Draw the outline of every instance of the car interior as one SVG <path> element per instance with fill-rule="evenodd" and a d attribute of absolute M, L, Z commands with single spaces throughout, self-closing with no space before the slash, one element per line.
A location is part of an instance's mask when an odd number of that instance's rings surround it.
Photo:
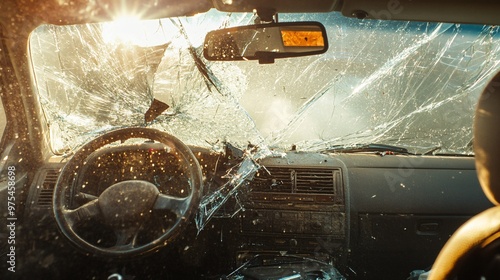
<path fill-rule="evenodd" d="M 500 272 L 500 54 L 499 49 L 500 1 L 409 0 L 67 0 L 2 0 L 0 4 L 0 133 L 1 279 L 458 279 L 498 279 Z M 115 41 L 120 32 L 150 39 L 146 33 L 134 33 L 134 27 L 112 25 L 123 13 L 135 13 L 165 39 L 146 46 L 126 42 L 106 45 L 105 33 Z M 357 129 L 361 121 L 383 119 L 383 124 Z M 441 62 L 424 65 L 430 54 Z M 349 111 L 341 104 L 355 104 L 356 110 Z M 388 51 L 394 49 L 397 55 L 386 61 Z"/>

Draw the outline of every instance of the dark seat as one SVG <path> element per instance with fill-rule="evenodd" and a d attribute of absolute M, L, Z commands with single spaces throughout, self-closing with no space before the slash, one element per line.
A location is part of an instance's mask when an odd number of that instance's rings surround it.
<path fill-rule="evenodd" d="M 433 266 L 429 279 L 500 279 L 500 72 L 491 81 L 482 94 L 476 110 L 474 122 L 474 150 L 479 181 L 484 192 L 488 198 L 495 206 L 475 216 L 459 228 L 452 236 L 441 250 Z"/>

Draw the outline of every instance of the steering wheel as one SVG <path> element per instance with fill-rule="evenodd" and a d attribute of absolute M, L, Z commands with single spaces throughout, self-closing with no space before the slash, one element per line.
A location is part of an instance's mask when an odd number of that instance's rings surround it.
<path fill-rule="evenodd" d="M 91 141 L 79 149 L 63 168 L 55 185 L 53 200 L 53 210 L 56 223 L 62 234 L 80 249 L 97 256 L 120 258 L 142 255 L 170 243 L 182 230 L 190 220 L 198 206 L 202 192 L 202 175 L 199 163 L 189 148 L 178 139 L 164 132 L 148 128 L 126 128 L 109 132 Z M 86 164 L 87 157 L 98 149 L 116 141 L 124 141 L 133 138 L 143 138 L 157 141 L 165 145 L 165 151 L 175 156 L 183 168 L 191 190 L 186 197 L 176 197 L 160 193 L 156 186 L 150 182 L 141 180 L 129 180 L 115 183 L 102 192 L 99 196 L 75 209 L 69 209 L 68 202 L 75 197 L 75 187 L 73 183 L 76 177 L 85 175 L 79 173 Z M 91 243 L 80 236 L 75 230 L 79 223 L 93 219 L 99 219 L 113 230 L 117 240 L 112 247 L 101 247 Z M 171 227 L 161 231 L 155 239 L 145 244 L 138 244 L 137 237 L 142 225 L 150 218 L 153 211 L 158 209 L 172 211 L 176 217 Z"/>

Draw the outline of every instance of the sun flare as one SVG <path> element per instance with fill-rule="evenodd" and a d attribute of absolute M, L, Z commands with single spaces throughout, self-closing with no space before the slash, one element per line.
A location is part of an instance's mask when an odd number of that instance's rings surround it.
<path fill-rule="evenodd" d="M 131 16 L 124 16 L 126 17 L 121 17 L 112 22 L 104 23 L 102 27 L 102 34 L 104 42 L 108 44 L 117 44 L 121 43 L 141 46 L 145 47 L 163 44 L 170 39 L 166 32 L 164 32 L 161 20 L 141 20 L 137 17 Z"/>

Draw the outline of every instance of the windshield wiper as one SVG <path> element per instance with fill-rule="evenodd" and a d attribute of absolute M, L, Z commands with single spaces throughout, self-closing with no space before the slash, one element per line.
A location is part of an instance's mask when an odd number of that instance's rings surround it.
<path fill-rule="evenodd" d="M 370 143 L 372 144 L 366 144 L 344 145 L 336 145 L 326 149 L 324 152 L 330 152 L 328 153 L 334 152 L 347 153 L 370 152 L 377 152 L 383 155 L 392 153 L 397 154 L 412 154 L 405 148 L 382 144 L 376 144 Z"/>
<path fill-rule="evenodd" d="M 437 146 L 421 154 L 424 155 L 435 155 L 437 151 L 441 150 L 442 148 L 441 146 Z"/>

